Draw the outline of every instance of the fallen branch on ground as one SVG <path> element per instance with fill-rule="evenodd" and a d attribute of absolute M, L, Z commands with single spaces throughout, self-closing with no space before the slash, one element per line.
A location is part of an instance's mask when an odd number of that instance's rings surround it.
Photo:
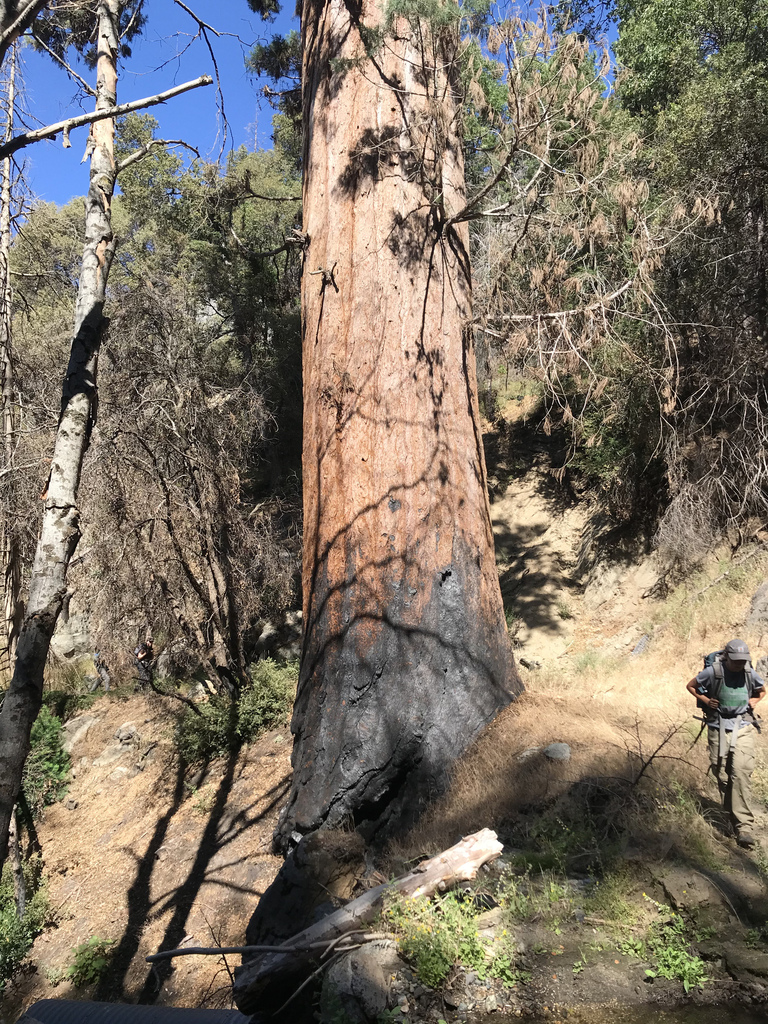
<path fill-rule="evenodd" d="M 454 885 L 475 878 L 480 867 L 500 856 L 503 847 L 493 830 L 484 829 L 465 838 L 453 847 L 417 866 L 414 870 L 394 881 L 377 886 L 317 923 L 294 936 L 276 951 L 263 952 L 236 969 L 234 995 L 239 1009 L 245 1014 L 254 1013 L 263 1003 L 266 990 L 271 988 L 273 997 L 278 992 L 284 995 L 286 984 L 303 984 L 302 976 L 313 973 L 316 943 L 324 946 L 359 933 L 361 924 L 371 921 L 380 911 L 384 896 L 391 892 L 410 899 L 432 896 L 436 892 L 442 892 Z"/>
<path fill-rule="evenodd" d="M 317 949 L 322 949 L 326 952 L 341 940 L 337 938 L 332 940 L 320 941 L 306 945 L 288 946 L 284 944 L 280 945 L 251 945 L 224 947 L 220 946 L 208 947 L 190 947 L 161 951 L 145 958 L 146 962 L 151 963 L 180 956 L 197 955 L 242 954 L 261 952 L 305 952 Z M 382 932 L 366 932 L 356 931 L 347 933 L 339 938 L 348 939 L 355 937 L 355 946 L 368 942 L 383 939 L 395 939 L 394 934 Z"/>

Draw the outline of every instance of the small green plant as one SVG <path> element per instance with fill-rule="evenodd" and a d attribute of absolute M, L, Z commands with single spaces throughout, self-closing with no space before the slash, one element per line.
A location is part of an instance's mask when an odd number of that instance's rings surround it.
<path fill-rule="evenodd" d="M 28 806 L 34 815 L 39 815 L 44 807 L 53 803 L 65 794 L 68 786 L 70 763 L 70 757 L 64 750 L 62 744 L 62 727 L 60 719 L 43 705 L 31 731 L 31 747 L 25 763 L 22 780 L 22 787 Z"/>
<path fill-rule="evenodd" d="M 522 879 L 509 870 L 504 870 L 498 883 L 497 898 L 500 904 L 508 914 L 511 919 L 522 921 L 527 919 L 530 913 L 530 899 L 528 893 L 528 884 L 529 880 L 527 875 Z"/>
<path fill-rule="evenodd" d="M 73 948 L 73 961 L 66 973 L 66 977 L 77 987 L 95 984 L 100 980 L 108 969 L 111 961 L 111 952 L 110 948 L 114 940 L 104 940 L 93 936 L 85 942 Z"/>
<path fill-rule="evenodd" d="M 745 940 L 745 944 L 748 948 L 755 949 L 764 948 L 768 943 L 768 924 L 764 924 L 758 927 L 750 929 L 746 932 Z"/>
<path fill-rule="evenodd" d="M 673 912 L 668 922 L 655 922 L 651 925 L 646 945 L 652 967 L 645 972 L 650 977 L 660 977 L 681 981 L 686 992 L 696 987 L 700 987 L 708 980 L 704 961 L 692 950 L 686 922 L 680 915 Z"/>
<path fill-rule="evenodd" d="M 557 601 L 557 613 L 559 618 L 563 620 L 571 620 L 574 616 L 569 604 L 564 598 Z"/>
<path fill-rule="evenodd" d="M 0 883 L 0 993 L 23 961 L 37 936 L 42 930 L 49 916 L 48 894 L 46 881 L 42 871 L 42 861 L 38 858 L 33 858 L 23 866 L 27 900 L 23 918 L 18 918 L 12 873 L 9 863 L 4 866 Z"/>
<path fill-rule="evenodd" d="M 514 969 L 511 960 L 513 953 L 508 943 L 501 942 L 497 952 L 489 948 L 489 944 L 479 936 L 476 923 L 476 914 L 472 905 L 462 901 L 453 893 L 436 900 L 405 900 L 399 897 L 392 898 L 385 907 L 383 915 L 388 927 L 398 934 L 400 947 L 404 955 L 414 966 L 416 974 L 423 983 L 433 988 L 439 987 L 454 966 L 459 963 L 476 971 L 479 977 L 511 977 Z"/>
<path fill-rule="evenodd" d="M 573 963 L 573 972 L 574 976 L 578 976 L 587 966 L 588 964 L 585 953 L 580 949 L 581 957 Z"/>

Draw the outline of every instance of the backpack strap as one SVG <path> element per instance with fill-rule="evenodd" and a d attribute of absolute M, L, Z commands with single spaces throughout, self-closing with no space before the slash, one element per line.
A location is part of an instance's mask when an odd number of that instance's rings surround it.
<path fill-rule="evenodd" d="M 718 655 L 715 659 L 712 665 L 715 685 L 714 690 L 709 696 L 719 701 L 721 689 L 724 682 L 724 670 L 722 657 Z"/>

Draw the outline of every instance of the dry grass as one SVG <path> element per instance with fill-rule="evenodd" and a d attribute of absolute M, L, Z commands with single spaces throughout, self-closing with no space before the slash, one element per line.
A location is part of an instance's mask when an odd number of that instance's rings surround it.
<path fill-rule="evenodd" d="M 571 813 L 574 803 L 602 786 L 606 813 L 613 815 L 624 834 L 623 842 L 640 846 L 649 857 L 666 856 L 671 849 L 710 867 L 723 859 L 723 838 L 716 789 L 707 774 L 706 741 L 694 742 L 700 729 L 686 683 L 700 669 L 703 656 L 737 634 L 750 642 L 755 662 L 761 654 L 758 637 L 746 634 L 743 627 L 752 593 L 763 578 L 766 560 L 760 556 L 739 567 L 717 561 L 654 607 L 647 629 L 653 638 L 646 651 L 636 658 L 584 648 L 537 671 L 522 670 L 527 692 L 497 718 L 457 765 L 450 791 L 433 806 L 414 831 L 390 849 L 392 865 L 451 846 L 461 836 L 490 825 L 508 836 L 531 809 L 540 817 L 564 807 Z M 762 738 L 754 789 L 758 798 L 768 799 L 767 742 Z M 569 743 L 572 756 L 568 762 L 553 762 L 540 749 L 555 741 Z M 632 785 L 641 765 L 666 737 L 667 741 L 639 786 Z M 523 760 L 519 756 L 533 747 L 540 750 Z"/>

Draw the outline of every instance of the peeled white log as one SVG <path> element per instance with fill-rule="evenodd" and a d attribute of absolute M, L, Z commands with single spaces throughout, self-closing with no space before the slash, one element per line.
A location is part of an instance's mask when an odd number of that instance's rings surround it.
<path fill-rule="evenodd" d="M 262 1000 L 269 1002 L 268 988 L 277 983 L 284 1002 L 287 978 L 298 983 L 318 954 L 304 949 L 298 951 L 290 947 L 305 947 L 321 942 L 331 942 L 371 921 L 380 911 L 384 894 L 394 893 L 413 899 L 430 896 L 457 884 L 475 878 L 480 867 L 498 857 L 504 848 L 492 830 L 484 829 L 463 839 L 453 847 L 422 863 L 412 871 L 391 882 L 379 885 L 285 942 L 286 951 L 261 954 L 235 970 L 234 996 L 239 1009 L 247 1015 L 261 1008 Z"/>

